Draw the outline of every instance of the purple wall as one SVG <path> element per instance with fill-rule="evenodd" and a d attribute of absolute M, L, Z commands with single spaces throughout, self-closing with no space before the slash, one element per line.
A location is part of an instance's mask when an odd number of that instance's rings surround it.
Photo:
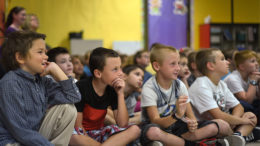
<path fill-rule="evenodd" d="M 174 9 L 178 11 L 178 12 L 182 12 L 184 11 L 180 11 L 177 10 L 184 10 L 182 9 L 176 9 L 175 5 L 173 4 L 177 1 L 183 1 L 181 0 L 161 0 L 161 6 L 159 9 L 151 8 L 151 4 L 149 4 L 149 2 L 154 1 L 152 0 L 148 0 L 148 33 L 149 48 L 153 43 L 158 42 L 166 45 L 170 45 L 178 49 L 187 46 L 187 11 L 181 14 L 178 14 L 174 13 Z"/>

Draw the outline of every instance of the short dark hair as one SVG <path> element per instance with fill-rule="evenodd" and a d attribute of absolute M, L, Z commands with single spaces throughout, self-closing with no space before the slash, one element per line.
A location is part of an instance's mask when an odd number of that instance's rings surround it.
<path fill-rule="evenodd" d="M 57 58 L 55 57 L 61 54 L 69 54 L 68 50 L 66 48 L 62 47 L 56 47 L 52 49 L 47 52 L 48 60 L 48 61 L 52 62 L 56 62 L 55 58 Z"/>
<path fill-rule="evenodd" d="M 44 41 L 46 36 L 43 34 L 38 33 L 30 31 L 25 32 L 23 31 L 17 31 L 10 33 L 10 34 L 5 40 L 1 49 L 2 49 L 2 59 L 3 65 L 6 71 L 14 70 L 20 68 L 20 64 L 17 62 L 15 54 L 18 52 L 22 57 L 27 57 L 29 50 L 32 46 L 33 41 L 39 39 L 43 39 Z"/>
<path fill-rule="evenodd" d="M 124 67 L 123 67 L 122 71 L 126 74 L 129 75 L 131 71 L 136 70 L 134 69 L 140 68 L 144 73 L 144 69 L 141 67 L 140 66 L 131 64 L 132 65 L 128 65 Z"/>
<path fill-rule="evenodd" d="M 134 64 L 138 65 L 137 64 L 137 60 L 136 62 L 137 58 L 141 58 L 142 54 L 149 51 L 145 50 L 141 50 L 137 52 L 136 52 L 133 59 Z"/>
<path fill-rule="evenodd" d="M 94 70 L 97 69 L 101 71 L 103 71 L 104 67 L 106 64 L 106 58 L 111 57 L 119 57 L 119 54 L 115 51 L 114 50 L 101 47 L 99 47 L 95 49 L 91 52 L 89 63 L 90 70 L 93 75 L 94 75 Z"/>

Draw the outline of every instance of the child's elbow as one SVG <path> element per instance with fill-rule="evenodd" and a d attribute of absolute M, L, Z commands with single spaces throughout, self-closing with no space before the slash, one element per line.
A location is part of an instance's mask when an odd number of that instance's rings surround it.
<path fill-rule="evenodd" d="M 116 124 L 120 127 L 124 127 L 128 126 L 128 121 L 123 121 L 125 122 L 122 121 L 120 122 L 119 122 Z"/>

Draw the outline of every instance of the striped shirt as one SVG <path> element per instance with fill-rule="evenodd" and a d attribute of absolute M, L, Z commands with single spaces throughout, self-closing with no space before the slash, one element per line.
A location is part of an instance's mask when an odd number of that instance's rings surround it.
<path fill-rule="evenodd" d="M 53 145 L 38 132 L 45 114 L 48 107 L 53 105 L 79 102 L 81 100 L 81 96 L 76 86 L 73 82 L 73 79 L 63 80 L 65 81 L 56 82 L 51 79 L 37 75 L 33 75 L 20 69 L 18 69 L 13 71 L 9 71 L 0 81 L 0 146 L 6 145 L 8 143 L 12 143 L 17 142 L 23 145 L 31 145 L 44 146 Z"/>

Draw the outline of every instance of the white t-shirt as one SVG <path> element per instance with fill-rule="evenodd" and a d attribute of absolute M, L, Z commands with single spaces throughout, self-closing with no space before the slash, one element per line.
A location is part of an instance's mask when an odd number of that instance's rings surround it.
<path fill-rule="evenodd" d="M 243 80 L 239 71 L 236 70 L 234 71 L 225 79 L 224 80 L 226 83 L 228 87 L 233 94 L 240 92 L 247 92 L 248 88 L 249 88 L 249 84 L 250 84 L 248 80 L 247 82 Z M 257 88 L 256 91 L 258 93 L 259 92 L 259 88 Z M 255 98 L 256 98 L 258 94 L 257 94 L 256 94 Z"/>
<path fill-rule="evenodd" d="M 236 70 L 234 71 L 228 76 L 224 79 L 225 82 L 230 90 L 233 94 L 240 92 L 247 91 L 248 87 L 249 87 L 249 83 L 245 82 L 242 78 L 239 72 L 239 71 Z"/>
<path fill-rule="evenodd" d="M 157 82 L 155 78 L 155 76 L 153 76 L 145 83 L 142 89 L 141 106 L 143 108 L 151 106 L 157 106 L 158 111 L 160 115 L 160 117 L 164 117 L 169 115 L 176 110 L 175 107 L 176 100 L 177 100 L 175 91 L 178 90 L 177 97 L 181 96 L 182 95 L 187 95 L 188 97 L 188 92 L 186 87 L 182 81 L 178 80 L 179 86 L 179 88 L 177 89 L 176 85 L 176 81 L 173 81 L 173 83 L 169 89 L 163 89 Z M 148 116 L 146 112 L 146 110 L 142 110 L 142 121 L 149 121 Z M 187 101 L 190 102 L 190 100 Z"/>
<path fill-rule="evenodd" d="M 229 110 L 239 104 L 239 102 L 230 91 L 224 81 L 220 80 L 217 86 L 208 78 L 208 77 L 204 76 L 196 79 L 196 80 L 189 89 L 189 93 L 192 105 L 194 109 L 195 116 L 197 117 L 198 121 L 207 120 L 212 120 L 213 118 L 207 111 L 212 110 L 210 109 L 218 108 L 222 111 L 228 113 L 229 113 Z"/>

